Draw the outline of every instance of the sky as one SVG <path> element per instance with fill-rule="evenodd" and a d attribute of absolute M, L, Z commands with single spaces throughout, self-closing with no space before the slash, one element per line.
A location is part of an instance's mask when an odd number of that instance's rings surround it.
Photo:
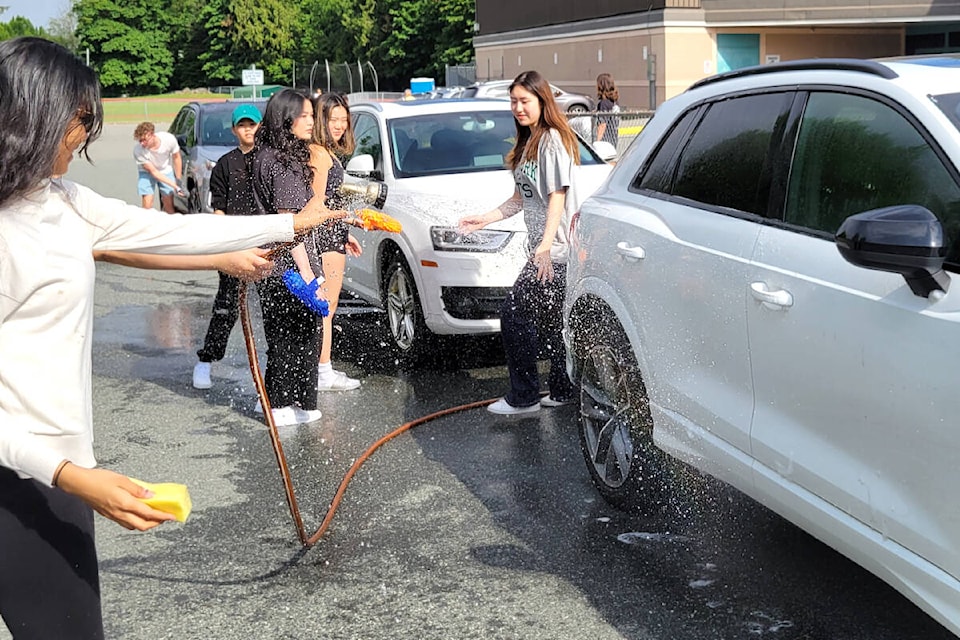
<path fill-rule="evenodd" d="M 27 18 L 34 26 L 47 28 L 50 20 L 64 14 L 71 4 L 70 0 L 0 0 L 0 6 L 9 7 L 0 17 L 0 21 L 7 22 L 17 15 Z"/>

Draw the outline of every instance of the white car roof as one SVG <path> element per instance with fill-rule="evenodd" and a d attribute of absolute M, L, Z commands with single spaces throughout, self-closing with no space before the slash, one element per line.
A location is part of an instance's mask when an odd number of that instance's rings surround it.
<path fill-rule="evenodd" d="M 693 84 L 688 91 L 695 92 L 705 88 L 707 94 L 714 92 L 708 88 L 723 86 L 726 91 L 732 84 L 737 88 L 771 86 L 793 82 L 814 82 L 818 79 L 833 84 L 849 83 L 859 85 L 871 78 L 892 84 L 918 95 L 936 95 L 960 91 L 960 58 L 953 55 L 908 56 L 896 58 L 872 60 L 848 59 L 825 59 L 801 60 L 741 69 L 706 78 Z"/>
<path fill-rule="evenodd" d="M 362 106 L 381 112 L 386 119 L 443 113 L 454 113 L 484 111 L 510 111 L 510 103 L 501 99 L 479 99 L 439 99 L 387 102 L 362 101 L 351 105 L 351 109 Z"/>

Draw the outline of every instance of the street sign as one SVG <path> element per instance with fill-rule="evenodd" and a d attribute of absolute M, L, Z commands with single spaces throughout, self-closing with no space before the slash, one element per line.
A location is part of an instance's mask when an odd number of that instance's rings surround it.
<path fill-rule="evenodd" d="M 246 86 L 251 85 L 264 85 L 264 74 L 263 70 L 257 69 L 242 69 L 242 85 Z"/>

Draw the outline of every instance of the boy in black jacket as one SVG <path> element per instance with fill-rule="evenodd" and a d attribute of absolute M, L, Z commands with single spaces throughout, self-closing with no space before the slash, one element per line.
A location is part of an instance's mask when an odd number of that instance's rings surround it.
<path fill-rule="evenodd" d="M 235 108 L 232 115 L 232 130 L 240 145 L 220 158 L 212 171 L 210 181 L 211 203 L 215 213 L 221 215 L 254 215 L 258 213 L 253 197 L 250 171 L 255 135 L 262 118 L 260 111 L 253 104 L 242 104 Z M 212 315 L 203 346 L 197 353 L 199 360 L 193 370 L 193 386 L 198 389 L 208 389 L 212 386 L 211 377 L 211 363 L 221 360 L 224 356 L 230 333 L 239 316 L 238 299 L 240 280 L 220 271 L 218 290 L 214 302 Z"/>

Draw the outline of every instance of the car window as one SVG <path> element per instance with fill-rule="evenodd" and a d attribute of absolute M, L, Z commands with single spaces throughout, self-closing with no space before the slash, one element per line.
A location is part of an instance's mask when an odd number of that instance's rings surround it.
<path fill-rule="evenodd" d="M 810 94 L 801 122 L 788 187 L 784 221 L 833 235 L 847 216 L 872 209 L 899 204 L 917 204 L 925 207 L 935 214 L 943 224 L 951 256 L 957 252 L 955 241 L 960 230 L 960 188 L 935 151 L 917 128 L 895 109 L 881 102 L 864 96 L 823 92 Z"/>
<path fill-rule="evenodd" d="M 204 146 L 235 146 L 237 142 L 232 130 L 232 110 L 228 110 L 207 110 L 201 114 L 201 144 Z"/>
<path fill-rule="evenodd" d="M 438 174 L 463 173 L 490 170 L 500 170 L 504 168 L 507 155 L 513 146 L 516 130 L 512 113 L 508 111 L 484 111 L 480 112 L 434 114 L 392 119 L 387 123 L 395 171 L 398 177 L 409 177 Z"/>
<path fill-rule="evenodd" d="M 434 114 L 391 119 L 387 124 L 388 134 L 395 174 L 400 178 L 440 174 L 453 174 L 505 169 L 507 156 L 515 144 L 516 128 L 512 112 L 503 110 L 477 112 Z M 580 165 L 604 164 L 602 160 L 578 138 Z"/>
<path fill-rule="evenodd" d="M 710 205 L 761 215 L 766 215 L 769 197 L 772 156 L 787 117 L 794 93 L 786 92 L 735 97 L 711 104 L 681 154 L 672 189 L 673 195 Z"/>
<path fill-rule="evenodd" d="M 194 124 L 195 126 L 196 115 L 194 111 L 191 109 L 185 112 L 178 131 L 178 135 L 184 135 L 186 138 L 186 147 L 192 147 L 197 144 Z"/>
<path fill-rule="evenodd" d="M 168 131 L 175 136 L 177 136 L 183 133 L 183 123 L 186 116 L 190 111 L 189 107 L 183 107 L 174 119 Z"/>
<path fill-rule="evenodd" d="M 686 138 L 699 110 L 699 107 L 694 107 L 685 113 L 668 134 L 635 179 L 632 188 L 657 192 L 669 193 L 673 175 L 672 169 L 675 165 L 675 158 L 680 146 Z"/>
<path fill-rule="evenodd" d="M 356 144 L 355 156 L 369 154 L 374 158 L 374 170 L 382 173 L 383 167 L 382 142 L 377 119 L 370 115 L 359 113 L 355 115 L 354 126 L 354 132 Z"/>

